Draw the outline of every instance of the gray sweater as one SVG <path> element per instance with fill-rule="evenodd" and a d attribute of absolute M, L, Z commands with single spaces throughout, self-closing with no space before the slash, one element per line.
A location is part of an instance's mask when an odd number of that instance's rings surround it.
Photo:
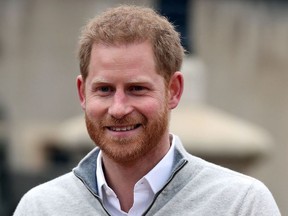
<path fill-rule="evenodd" d="M 206 216 L 218 216 L 230 215 L 245 216 L 249 215 L 270 216 L 276 216 L 280 215 L 278 208 L 269 190 L 259 181 L 255 179 L 205 161 L 201 159 L 191 155 L 185 151 L 178 137 L 174 136 L 176 139 L 176 147 L 174 159 L 173 173 L 164 187 L 157 193 L 153 202 L 143 215 L 166 215 L 181 216 L 185 215 Z M 33 216 L 46 215 L 65 216 L 82 215 L 80 216 L 99 215 L 109 215 L 105 209 L 98 195 L 96 173 L 96 160 L 100 149 L 94 148 L 79 164 L 73 171 L 69 173 L 34 188 L 24 195 L 17 207 L 14 213 L 15 216 L 22 216 L 26 215 Z"/>

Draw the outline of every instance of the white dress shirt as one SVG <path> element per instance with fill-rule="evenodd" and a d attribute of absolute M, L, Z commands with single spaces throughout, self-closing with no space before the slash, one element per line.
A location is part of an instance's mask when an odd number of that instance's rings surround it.
<path fill-rule="evenodd" d="M 171 175 L 174 155 L 175 143 L 174 135 L 171 136 L 173 137 L 171 147 L 167 153 L 158 164 L 137 182 L 134 187 L 134 202 L 131 208 L 127 213 L 121 210 L 121 206 L 116 194 L 114 192 L 108 185 L 105 178 L 102 166 L 102 154 L 100 150 L 97 160 L 97 167 L 96 174 L 97 178 L 99 195 L 102 200 L 105 207 L 111 215 L 116 216 L 131 216 L 142 215 L 152 202 L 156 193 L 163 187 L 168 180 Z"/>

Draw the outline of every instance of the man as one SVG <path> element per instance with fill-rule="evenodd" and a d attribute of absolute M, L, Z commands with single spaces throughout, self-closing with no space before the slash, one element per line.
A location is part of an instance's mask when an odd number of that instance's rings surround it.
<path fill-rule="evenodd" d="M 186 152 L 177 136 L 169 133 L 168 125 L 170 113 L 179 103 L 183 89 L 183 77 L 180 70 L 184 53 L 178 34 L 170 23 L 151 9 L 133 6 L 121 6 L 109 10 L 89 22 L 82 32 L 79 54 L 81 75 L 77 76 L 77 86 L 81 105 L 84 111 L 88 133 L 98 147 L 87 155 L 72 172 L 32 189 L 23 197 L 15 211 L 15 215 L 198 215 L 281 215 L 269 190 L 257 180 L 207 162 L 191 155 Z"/>

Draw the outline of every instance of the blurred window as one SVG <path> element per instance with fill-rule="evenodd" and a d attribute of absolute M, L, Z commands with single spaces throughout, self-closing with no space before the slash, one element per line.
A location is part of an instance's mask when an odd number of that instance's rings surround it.
<path fill-rule="evenodd" d="M 159 0 L 158 3 L 158 11 L 172 22 L 176 28 L 179 33 L 180 31 L 182 45 L 189 53 L 193 53 L 193 44 L 191 40 L 193 37 L 190 36 L 192 27 L 192 23 L 189 22 L 191 16 L 193 11 L 191 10 L 192 0 L 176 0 L 178 1 L 170 0 Z"/>

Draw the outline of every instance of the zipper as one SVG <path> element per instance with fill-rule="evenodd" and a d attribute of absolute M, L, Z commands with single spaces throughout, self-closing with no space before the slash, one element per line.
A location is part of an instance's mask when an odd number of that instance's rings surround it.
<path fill-rule="evenodd" d="M 169 178 L 167 182 L 163 187 L 161 190 L 156 193 L 154 198 L 152 202 L 148 208 L 142 215 L 143 216 L 145 216 L 149 211 L 151 209 L 155 202 L 158 197 L 162 192 L 169 184 L 174 178 L 179 171 L 188 163 L 188 160 L 185 159 L 179 166 L 172 174 L 170 178 Z"/>
<path fill-rule="evenodd" d="M 104 210 L 107 214 L 108 216 L 112 216 L 110 214 L 107 210 L 103 204 L 103 203 L 100 197 L 86 185 L 84 180 L 78 175 L 76 174 L 78 173 L 73 172 L 76 177 L 82 182 L 89 191 L 98 201 Z"/>

